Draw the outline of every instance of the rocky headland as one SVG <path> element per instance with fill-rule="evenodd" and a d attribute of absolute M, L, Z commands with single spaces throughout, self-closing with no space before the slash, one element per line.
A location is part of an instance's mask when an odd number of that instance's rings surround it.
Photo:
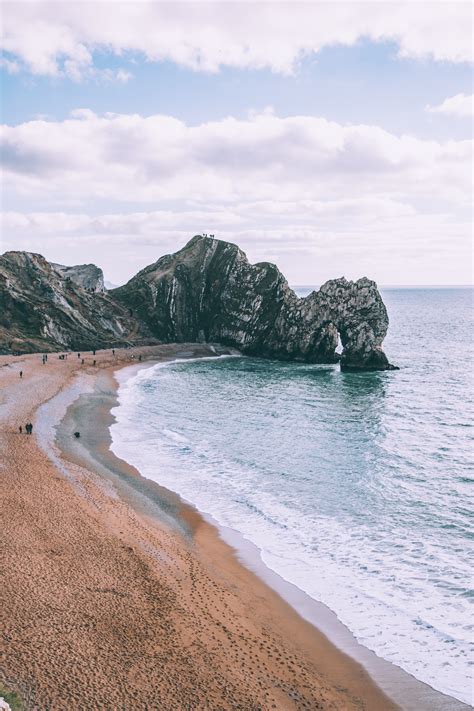
<path fill-rule="evenodd" d="M 342 278 L 331 280 L 304 298 L 297 297 L 276 265 L 264 262 L 252 265 L 236 245 L 197 234 L 176 254 L 164 256 L 141 271 L 126 284 L 110 291 L 105 290 L 102 271 L 94 265 L 67 267 L 49 263 L 40 255 L 22 252 L 8 252 L 0 257 L 0 351 L 4 353 L 99 348 L 115 346 L 181 342 L 219 343 L 237 348 L 243 353 L 256 356 L 316 363 L 332 363 L 340 360 L 342 369 L 381 370 L 393 369 L 381 347 L 389 324 L 387 312 L 375 282 L 365 278 L 352 282 Z M 343 348 L 341 356 L 335 352 L 340 338 Z"/>

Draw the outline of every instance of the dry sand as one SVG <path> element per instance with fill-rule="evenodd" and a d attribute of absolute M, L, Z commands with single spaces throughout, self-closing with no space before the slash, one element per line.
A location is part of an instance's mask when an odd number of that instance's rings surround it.
<path fill-rule="evenodd" d="M 62 362 L 54 353 L 43 367 L 40 356 L 0 357 L 1 541 L 0 621 L 1 625 L 0 681 L 23 698 L 26 708 L 55 711 L 77 709 L 171 710 L 192 709 L 365 709 L 388 711 L 396 706 L 380 691 L 360 665 L 335 648 L 320 632 L 304 621 L 280 597 L 238 562 L 233 552 L 194 510 L 146 479 L 109 453 L 106 429 L 109 420 L 107 394 L 97 400 L 95 416 L 103 422 L 102 429 L 96 424 L 88 435 L 82 409 L 81 449 L 44 450 L 36 433 L 51 429 L 52 422 L 37 421 L 37 409 L 74 382 L 78 371 L 109 382 L 114 369 L 132 363 L 131 354 L 154 360 L 170 358 L 191 346 L 140 348 L 133 351 L 98 352 L 95 358 L 88 352 L 84 366 L 74 353 Z M 64 419 L 61 443 L 81 416 L 80 399 Z M 19 434 L 18 427 L 30 420 L 36 425 L 33 435 Z M 200 346 L 195 353 L 205 355 L 208 347 Z M 76 385 L 77 395 L 87 380 Z"/>

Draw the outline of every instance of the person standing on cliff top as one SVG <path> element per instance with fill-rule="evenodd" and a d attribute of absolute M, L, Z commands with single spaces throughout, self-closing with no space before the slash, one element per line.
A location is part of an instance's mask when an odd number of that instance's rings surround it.
<path fill-rule="evenodd" d="M 20 378 L 24 377 L 23 376 L 23 372 L 21 369 L 19 373 Z"/>

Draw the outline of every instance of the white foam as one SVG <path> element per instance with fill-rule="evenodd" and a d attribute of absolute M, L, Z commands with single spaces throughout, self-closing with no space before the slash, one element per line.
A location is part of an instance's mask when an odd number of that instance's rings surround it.
<path fill-rule="evenodd" d="M 381 533 L 364 526 L 363 522 L 349 530 L 344 522 L 335 517 L 301 509 L 301 502 L 293 500 L 291 489 L 285 490 L 285 497 L 259 472 L 226 458 L 225 452 L 217 450 L 206 438 L 206 423 L 202 423 L 198 438 L 185 435 L 176 425 L 163 427 L 154 422 L 151 428 L 134 428 L 138 412 L 150 407 L 150 421 L 154 420 L 152 404 L 145 386 L 168 364 L 158 364 L 122 382 L 119 392 L 119 407 L 113 411 L 117 421 L 111 428 L 114 452 L 138 468 L 143 475 L 175 491 L 202 511 L 210 514 L 221 524 L 239 531 L 260 549 L 262 559 L 267 566 L 317 600 L 324 602 L 356 636 L 358 640 L 384 658 L 399 666 L 436 689 L 467 703 L 471 703 L 470 678 L 470 630 L 466 625 L 466 599 L 443 595 L 443 590 L 425 579 L 427 568 L 417 569 L 414 564 L 418 556 L 425 561 L 433 557 L 433 576 L 438 566 L 445 566 L 454 581 L 464 573 L 459 559 L 440 547 L 437 541 L 406 541 L 403 525 Z M 420 618 L 420 610 L 426 611 L 426 619 Z M 411 488 L 406 482 L 400 482 L 402 488 Z"/>

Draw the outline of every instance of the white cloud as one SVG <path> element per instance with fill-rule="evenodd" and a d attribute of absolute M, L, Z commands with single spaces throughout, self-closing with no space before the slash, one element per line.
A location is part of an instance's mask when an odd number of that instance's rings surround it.
<path fill-rule="evenodd" d="M 440 113 L 463 118 L 468 118 L 474 116 L 474 95 L 469 95 L 461 93 L 454 96 L 447 98 L 440 104 L 436 106 L 427 106 L 427 111 L 434 113 Z"/>
<path fill-rule="evenodd" d="M 116 81 L 120 82 L 121 83 L 126 83 L 134 76 L 131 72 L 121 69 L 116 72 L 115 77 Z"/>
<path fill-rule="evenodd" d="M 452 283 L 469 281 L 469 241 L 464 223 L 445 213 L 417 213 L 412 207 L 387 199 L 379 198 L 362 202 L 346 200 L 323 204 L 304 201 L 283 205 L 275 201 L 242 203 L 228 210 L 211 206 L 207 209 L 156 210 L 151 212 L 106 214 L 30 213 L 9 212 L 2 215 L 2 229 L 6 236 L 5 249 L 23 249 L 41 253 L 53 261 L 70 264 L 91 261 L 99 264 L 114 283 L 123 283 L 140 269 L 165 254 L 180 248 L 193 234 L 203 232 L 214 233 L 219 238 L 239 243 L 253 262 L 268 260 L 277 263 L 291 283 L 321 284 L 328 279 L 342 275 L 352 279 L 367 275 L 382 283 Z"/>
<path fill-rule="evenodd" d="M 15 74 L 19 73 L 21 68 L 19 63 L 16 61 L 9 60 L 1 56 L 0 61 L 0 67 L 4 67 L 8 74 Z"/>
<path fill-rule="evenodd" d="M 61 122 L 36 120 L 13 126 L 2 126 L 1 133 L 5 183 L 10 193 L 56 204 L 68 199 L 82 202 L 99 198 L 125 203 L 135 202 L 150 203 L 167 200 L 227 201 L 277 199 L 281 201 L 308 199 L 324 201 L 347 197 L 358 199 L 380 195 L 407 196 L 409 204 L 424 199 L 439 199 L 462 203 L 469 198 L 472 141 L 426 141 L 408 136 L 398 137 L 378 127 L 363 125 L 344 125 L 311 116 L 278 117 L 267 112 L 241 121 L 232 117 L 191 127 L 173 117 L 161 115 L 149 116 L 110 114 L 99 116 L 87 109 L 73 111 L 72 118 Z"/>
<path fill-rule="evenodd" d="M 174 117 L 107 114 L 101 117 L 84 107 L 64 121 L 37 120 L 1 128 L 5 206 L 11 209 L 3 217 L 4 248 L 43 252 L 48 259 L 60 262 L 97 261 L 116 284 L 164 253 L 177 249 L 193 234 L 204 231 L 241 244 L 253 261 L 275 260 L 293 282 L 319 283 L 342 273 L 351 278 L 366 274 L 384 283 L 442 283 L 469 282 L 472 141 L 427 141 L 408 136 L 396 136 L 376 126 L 340 124 L 311 116 L 279 117 L 268 111 L 240 120 L 231 117 L 190 127 Z"/>
<path fill-rule="evenodd" d="M 3 49 L 31 73 L 57 76 L 63 74 L 75 79 L 91 70 L 94 50 L 108 51 L 118 55 L 138 52 L 150 61 L 168 60 L 197 71 L 215 72 L 224 66 L 255 69 L 268 68 L 275 72 L 288 73 L 293 71 L 302 57 L 336 44 L 351 45 L 363 38 L 379 41 L 392 41 L 398 45 L 400 57 L 430 58 L 455 62 L 472 61 L 471 19 L 473 11 L 469 2 L 265 2 L 154 2 L 150 0 L 123 2 L 108 0 L 65 2 L 19 2 L 15 0 L 3 2 Z"/>

